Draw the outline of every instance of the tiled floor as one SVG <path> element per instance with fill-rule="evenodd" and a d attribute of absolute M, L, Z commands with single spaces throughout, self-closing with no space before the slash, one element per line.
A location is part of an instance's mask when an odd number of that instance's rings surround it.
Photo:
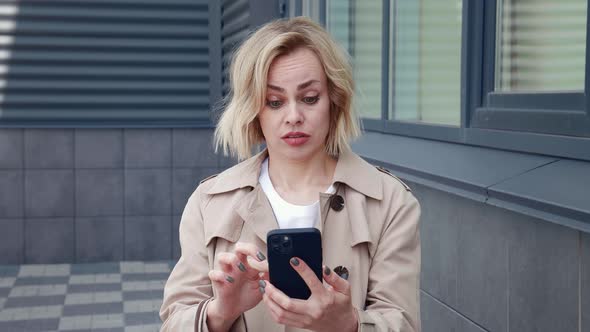
<path fill-rule="evenodd" d="M 158 331 L 161 324 L 158 313 L 162 300 L 163 288 L 174 262 L 134 262 L 79 264 L 0 266 L 0 331 L 127 331 Z"/>

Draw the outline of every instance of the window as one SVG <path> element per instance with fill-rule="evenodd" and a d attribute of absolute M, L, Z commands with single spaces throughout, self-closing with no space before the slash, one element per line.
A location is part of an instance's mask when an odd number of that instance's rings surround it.
<path fill-rule="evenodd" d="M 328 8 L 327 24 L 328 28 L 345 49 L 351 54 L 353 62 L 353 71 L 356 87 L 356 92 L 355 106 L 363 117 L 370 118 L 381 118 L 382 108 L 382 22 L 382 3 L 377 1 L 350 0 L 352 1 L 331 1 L 327 4 Z"/>
<path fill-rule="evenodd" d="M 500 0 L 498 3 L 496 25 L 495 91 L 505 92 L 516 91 L 583 91 L 585 75 L 583 70 L 585 61 L 586 19 L 586 2 L 578 0 L 545 1 L 533 0 Z"/>
<path fill-rule="evenodd" d="M 564 0 L 559 2 L 546 0 L 498 0 L 480 8 L 474 5 L 473 14 L 482 18 L 484 24 L 482 34 L 483 44 L 481 81 L 475 76 L 470 77 L 471 87 L 475 84 L 482 86 L 483 93 L 479 105 L 472 105 L 474 110 L 471 114 L 471 127 L 476 128 L 526 133 L 557 135 L 569 137 L 590 137 L 590 117 L 588 111 L 586 83 L 587 0 Z M 473 58 L 478 52 L 476 47 L 469 55 Z"/>
<path fill-rule="evenodd" d="M 391 50 L 392 64 L 392 88 L 393 102 L 390 108 L 391 119 L 396 120 L 456 126 L 460 124 L 461 29 L 461 0 L 421 0 L 419 1 L 395 1 L 391 11 L 392 46 Z"/>
<path fill-rule="evenodd" d="M 357 100 L 365 129 L 382 132 L 535 153 L 590 160 L 590 125 L 587 65 L 588 0 L 501 0 L 479 1 L 453 0 L 398 0 L 370 1 L 350 0 L 344 1 L 326 0 L 326 27 L 350 53 L 353 59 L 355 82 L 358 86 Z"/>

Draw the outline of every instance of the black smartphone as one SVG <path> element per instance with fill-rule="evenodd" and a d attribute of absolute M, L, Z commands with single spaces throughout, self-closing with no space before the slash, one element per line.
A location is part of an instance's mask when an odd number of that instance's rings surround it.
<path fill-rule="evenodd" d="M 322 281 L 322 255 L 321 234 L 319 230 L 315 228 L 293 228 L 291 229 L 278 229 L 271 231 L 267 234 L 267 247 L 269 270 L 269 277 L 271 284 L 278 288 L 288 296 L 292 298 L 296 298 L 306 300 L 311 296 L 311 292 L 305 282 L 297 272 L 293 268 L 290 263 L 290 258 L 297 257 L 304 261 L 312 270 L 320 281 Z"/>

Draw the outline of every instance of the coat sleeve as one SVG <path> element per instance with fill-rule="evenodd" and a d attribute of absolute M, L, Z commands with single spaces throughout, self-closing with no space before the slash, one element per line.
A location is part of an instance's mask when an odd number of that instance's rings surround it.
<path fill-rule="evenodd" d="M 163 323 L 160 331 L 190 331 L 207 332 L 206 318 L 207 306 L 213 296 L 213 290 L 208 274 L 210 267 L 209 255 L 205 240 L 202 212 L 201 187 L 199 187 L 189 199 L 182 216 L 179 229 L 179 238 L 181 249 L 181 256 L 171 273 L 165 286 L 163 301 L 160 311 L 160 317 Z M 230 331 L 245 331 L 243 317 L 240 317 L 232 327 Z"/>
<path fill-rule="evenodd" d="M 383 229 L 371 264 L 365 310 L 358 310 L 359 323 L 358 330 L 363 332 L 374 331 L 421 332 L 419 285 L 421 258 L 420 236 L 419 231 L 420 205 L 410 191 L 400 190 L 394 196 L 391 208 L 394 208 L 388 223 Z"/>

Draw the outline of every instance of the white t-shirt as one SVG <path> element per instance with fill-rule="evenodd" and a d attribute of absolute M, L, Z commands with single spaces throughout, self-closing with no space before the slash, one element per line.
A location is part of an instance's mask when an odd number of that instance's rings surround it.
<path fill-rule="evenodd" d="M 292 204 L 284 200 L 276 191 L 270 179 L 268 168 L 268 158 L 266 158 L 262 164 L 259 178 L 259 182 L 270 203 L 280 228 L 296 228 L 315 227 L 316 224 L 320 217 L 319 204 L 319 200 L 310 205 L 298 205 Z M 326 193 L 334 193 L 335 191 L 333 185 L 331 185 L 326 191 Z"/>

